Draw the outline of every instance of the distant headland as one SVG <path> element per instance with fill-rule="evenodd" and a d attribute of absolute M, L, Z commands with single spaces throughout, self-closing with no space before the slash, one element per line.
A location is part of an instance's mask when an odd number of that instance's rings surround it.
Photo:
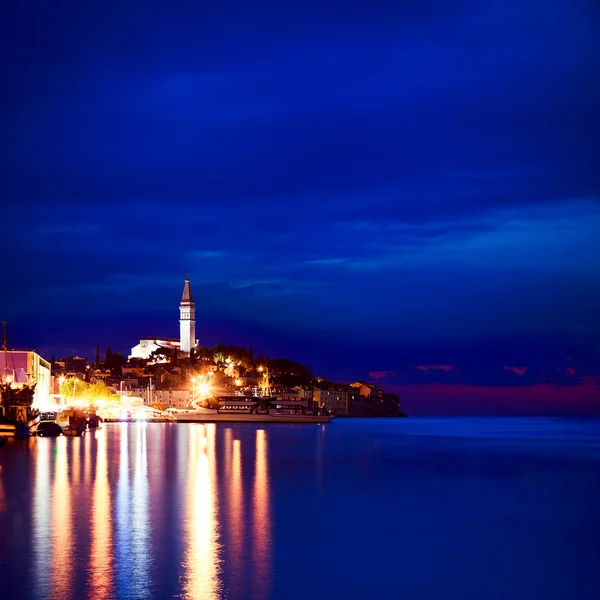
<path fill-rule="evenodd" d="M 36 403 L 40 408 L 72 404 L 102 405 L 108 402 L 134 400 L 163 411 L 170 409 L 187 409 L 193 406 L 217 408 L 222 397 L 270 398 L 290 402 L 295 400 L 304 403 L 308 412 L 333 415 L 339 417 L 406 417 L 400 409 L 400 398 L 396 394 L 388 393 L 371 383 L 360 381 L 349 383 L 334 382 L 314 375 L 309 367 L 287 359 L 255 355 L 252 348 L 218 345 L 209 348 L 200 345 L 196 335 L 195 305 L 190 280 L 186 277 L 179 307 L 179 338 L 152 336 L 142 338 L 127 357 L 107 347 L 102 358 L 99 346 L 93 361 L 77 356 L 53 358 L 48 362 L 31 351 L 7 351 L 7 361 L 0 361 L 0 371 L 5 379 L 12 374 L 14 383 L 24 383 L 25 373 L 35 373 Z"/>

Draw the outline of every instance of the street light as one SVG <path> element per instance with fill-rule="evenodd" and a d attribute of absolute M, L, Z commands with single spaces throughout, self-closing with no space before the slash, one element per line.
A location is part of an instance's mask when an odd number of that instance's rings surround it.
<path fill-rule="evenodd" d="M 59 382 L 59 394 L 61 401 L 61 405 L 64 405 L 64 398 L 62 394 L 62 387 L 64 383 L 65 379 L 65 377 L 64 376 L 60 376 L 58 380 Z"/>

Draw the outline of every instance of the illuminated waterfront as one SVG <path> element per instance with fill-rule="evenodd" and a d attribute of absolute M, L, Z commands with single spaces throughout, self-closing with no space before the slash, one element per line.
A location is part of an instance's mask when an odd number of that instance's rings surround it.
<path fill-rule="evenodd" d="M 0 452 L 0 595 L 4 598 L 390 598 L 593 598 L 591 583 L 600 557 L 597 541 L 600 534 L 600 421 L 573 419 L 339 419 L 330 426 L 112 423 L 78 438 L 48 438 L 10 441 Z"/>

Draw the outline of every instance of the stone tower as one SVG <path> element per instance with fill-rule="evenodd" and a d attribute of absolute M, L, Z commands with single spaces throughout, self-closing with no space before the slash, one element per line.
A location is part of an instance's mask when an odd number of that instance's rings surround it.
<path fill-rule="evenodd" d="M 195 346 L 195 304 L 192 295 L 189 277 L 186 276 L 182 297 L 180 304 L 180 348 L 181 352 L 189 355 L 191 351 Z"/>

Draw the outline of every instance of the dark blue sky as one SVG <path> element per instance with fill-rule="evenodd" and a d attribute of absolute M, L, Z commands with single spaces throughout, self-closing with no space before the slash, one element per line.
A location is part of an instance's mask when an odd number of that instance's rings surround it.
<path fill-rule="evenodd" d="M 0 183 L 3 209 L 0 318 L 14 322 L 13 342 L 47 352 L 92 354 L 97 343 L 126 351 L 144 334 L 178 335 L 177 307 L 186 271 L 190 273 L 197 305 L 198 335 L 202 344 L 232 343 L 306 362 L 319 374 L 350 379 L 383 370 L 402 372 L 406 365 L 437 363 L 458 365 L 466 383 L 504 383 L 511 364 L 564 369 L 566 357 L 586 364 L 585 372 L 600 374 L 600 10 L 594 0 L 450 1 L 361 3 L 178 2 L 19 2 L 5 8 L 0 28 L 3 74 Z"/>

